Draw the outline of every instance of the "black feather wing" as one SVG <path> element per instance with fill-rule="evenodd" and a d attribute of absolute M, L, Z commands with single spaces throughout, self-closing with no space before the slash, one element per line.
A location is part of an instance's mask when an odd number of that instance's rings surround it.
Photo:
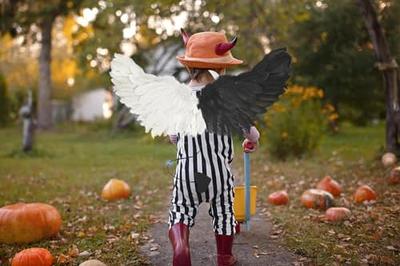
<path fill-rule="evenodd" d="M 290 56 L 284 48 L 272 51 L 268 54 L 251 70 L 236 76 L 225 75 L 220 77 L 215 81 L 204 88 L 197 94 L 199 101 L 198 107 L 202 112 L 208 131 L 220 134 L 224 134 L 235 131 L 241 134 L 245 128 L 247 131 L 253 125 L 257 115 L 265 112 L 267 108 L 277 101 L 280 95 L 284 93 L 286 83 L 289 77 L 291 60 Z"/>

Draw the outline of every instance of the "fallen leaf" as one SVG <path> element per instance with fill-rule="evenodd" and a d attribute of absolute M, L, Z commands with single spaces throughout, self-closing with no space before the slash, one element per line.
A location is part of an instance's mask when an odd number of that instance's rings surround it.
<path fill-rule="evenodd" d="M 60 264 L 67 264 L 71 262 L 72 260 L 72 258 L 67 255 L 61 254 L 60 254 L 57 259 L 57 263 Z"/>
<path fill-rule="evenodd" d="M 139 238 L 140 234 L 135 232 L 131 232 L 131 238 L 134 240 L 138 238 Z"/>
<path fill-rule="evenodd" d="M 67 255 L 71 257 L 77 257 L 79 254 L 79 250 L 77 246 L 76 245 L 72 245 L 68 251 Z"/>

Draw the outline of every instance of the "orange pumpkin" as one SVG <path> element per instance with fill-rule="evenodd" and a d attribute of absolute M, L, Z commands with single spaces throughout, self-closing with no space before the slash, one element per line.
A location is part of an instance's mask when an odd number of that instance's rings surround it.
<path fill-rule="evenodd" d="M 325 210 L 326 209 L 332 207 L 334 203 L 334 199 L 331 193 L 318 189 L 310 189 L 305 191 L 302 195 L 300 200 L 304 206 L 308 208 L 321 209 Z"/>
<path fill-rule="evenodd" d="M 396 163 L 397 159 L 395 154 L 388 152 L 390 153 L 385 153 L 382 157 L 382 164 L 385 166 L 383 167 L 388 167 L 392 166 Z"/>
<path fill-rule="evenodd" d="M 16 254 L 12 260 L 11 266 L 31 266 L 29 265 L 36 266 L 51 266 L 53 263 L 54 259 L 50 252 L 46 249 L 42 248 L 30 248 L 28 249 L 22 250 L 22 251 Z"/>
<path fill-rule="evenodd" d="M 343 207 L 332 207 L 328 209 L 327 210 L 325 214 L 325 218 L 329 221 L 333 222 L 337 222 L 341 221 L 350 217 L 351 213 L 352 212 L 348 209 Z"/>
<path fill-rule="evenodd" d="M 329 176 L 325 176 L 317 185 L 317 188 L 320 189 L 324 190 L 331 193 L 334 197 L 337 197 L 341 195 L 342 189 L 340 185 L 334 180 Z"/>
<path fill-rule="evenodd" d="M 111 179 L 104 187 L 101 195 L 104 200 L 108 200 L 110 201 L 114 200 L 125 199 L 129 197 L 131 193 L 131 190 L 128 184 L 122 180 L 116 179 Z"/>
<path fill-rule="evenodd" d="M 50 205 L 42 203 L 18 203 L 16 204 L 10 205 L 0 208 L 0 242 L 7 243 L 27 243 L 36 241 L 51 237 L 55 235 L 59 232 L 62 222 L 61 217 L 56 208 Z"/>
<path fill-rule="evenodd" d="M 360 203 L 364 202 L 365 201 L 369 201 L 376 200 L 377 196 L 375 191 L 370 187 L 368 185 L 365 185 L 358 187 L 354 194 L 354 198 L 355 202 Z"/>
<path fill-rule="evenodd" d="M 389 184 L 399 184 L 400 182 L 400 167 L 395 167 L 397 168 L 392 169 L 391 174 L 390 172 L 389 181 L 388 179 Z"/>
<path fill-rule="evenodd" d="M 268 201 L 270 204 L 277 205 L 285 205 L 288 203 L 289 199 L 288 195 L 286 191 L 279 191 L 271 193 L 268 197 Z"/>

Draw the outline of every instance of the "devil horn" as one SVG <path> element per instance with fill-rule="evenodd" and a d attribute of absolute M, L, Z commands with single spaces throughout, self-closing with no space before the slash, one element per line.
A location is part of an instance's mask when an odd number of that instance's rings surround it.
<path fill-rule="evenodd" d="M 215 49 L 215 53 L 218 55 L 223 55 L 227 52 L 234 47 L 237 41 L 237 37 L 235 36 L 230 42 L 226 43 L 220 43 L 216 45 Z"/>
<path fill-rule="evenodd" d="M 186 46 L 187 43 L 189 38 L 190 37 L 188 33 L 187 34 L 183 28 L 181 28 L 181 33 L 184 44 Z"/>

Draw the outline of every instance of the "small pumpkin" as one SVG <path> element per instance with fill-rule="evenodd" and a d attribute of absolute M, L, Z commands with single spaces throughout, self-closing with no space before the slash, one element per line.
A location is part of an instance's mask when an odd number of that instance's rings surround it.
<path fill-rule="evenodd" d="M 317 184 L 317 188 L 320 189 L 324 190 L 330 193 L 335 197 L 337 197 L 341 195 L 342 189 L 339 183 L 337 182 L 329 176 L 326 176 Z"/>
<path fill-rule="evenodd" d="M 400 167 L 395 167 L 397 168 L 392 169 L 391 174 L 390 172 L 389 181 L 388 179 L 389 184 L 399 184 L 400 182 Z"/>
<path fill-rule="evenodd" d="M 28 248 L 30 249 L 25 249 L 15 255 L 13 259 L 12 258 L 11 266 L 27 266 L 31 265 L 38 266 L 51 266 L 53 263 L 54 259 L 52 255 L 47 249 L 41 248 Z"/>
<path fill-rule="evenodd" d="M 397 161 L 396 155 L 392 153 L 388 152 L 383 155 L 381 161 L 382 159 L 382 163 L 384 167 L 389 167 L 394 166 Z"/>
<path fill-rule="evenodd" d="M 376 200 L 377 196 L 376 192 L 370 187 L 367 185 L 363 185 L 358 188 L 357 189 L 354 194 L 354 198 L 355 202 L 360 203 L 361 203 L 365 201 L 369 201 Z"/>
<path fill-rule="evenodd" d="M 40 203 L 19 203 L 15 204 L 9 205 L 0 208 L 0 242 L 5 243 L 29 243 L 51 237 L 57 234 L 61 227 L 62 222 L 61 217 L 56 208 L 48 204 Z"/>
<path fill-rule="evenodd" d="M 305 191 L 302 195 L 300 199 L 303 205 L 307 208 L 321 209 L 324 210 L 329 208 L 333 206 L 334 204 L 334 199 L 331 193 L 328 192 L 323 190 L 317 189 L 310 189 Z"/>
<path fill-rule="evenodd" d="M 100 261 L 95 259 L 93 259 L 85 261 L 78 265 L 81 266 L 106 266 L 106 264 L 104 264 L 104 263 Z"/>
<path fill-rule="evenodd" d="M 129 186 L 125 181 L 117 179 L 111 179 L 104 187 L 102 191 L 101 197 L 105 200 L 112 201 L 114 200 L 125 199 L 129 197 L 131 193 L 131 190 Z"/>
<path fill-rule="evenodd" d="M 333 222 L 337 222 L 341 221 L 350 217 L 351 213 L 352 212 L 348 209 L 343 207 L 332 207 L 328 209 L 327 210 L 325 214 L 325 218 L 329 221 Z"/>
<path fill-rule="evenodd" d="M 268 197 L 268 201 L 270 204 L 277 205 L 285 205 L 289 202 L 289 198 L 287 192 L 283 190 L 282 191 L 278 191 L 271 193 Z"/>

